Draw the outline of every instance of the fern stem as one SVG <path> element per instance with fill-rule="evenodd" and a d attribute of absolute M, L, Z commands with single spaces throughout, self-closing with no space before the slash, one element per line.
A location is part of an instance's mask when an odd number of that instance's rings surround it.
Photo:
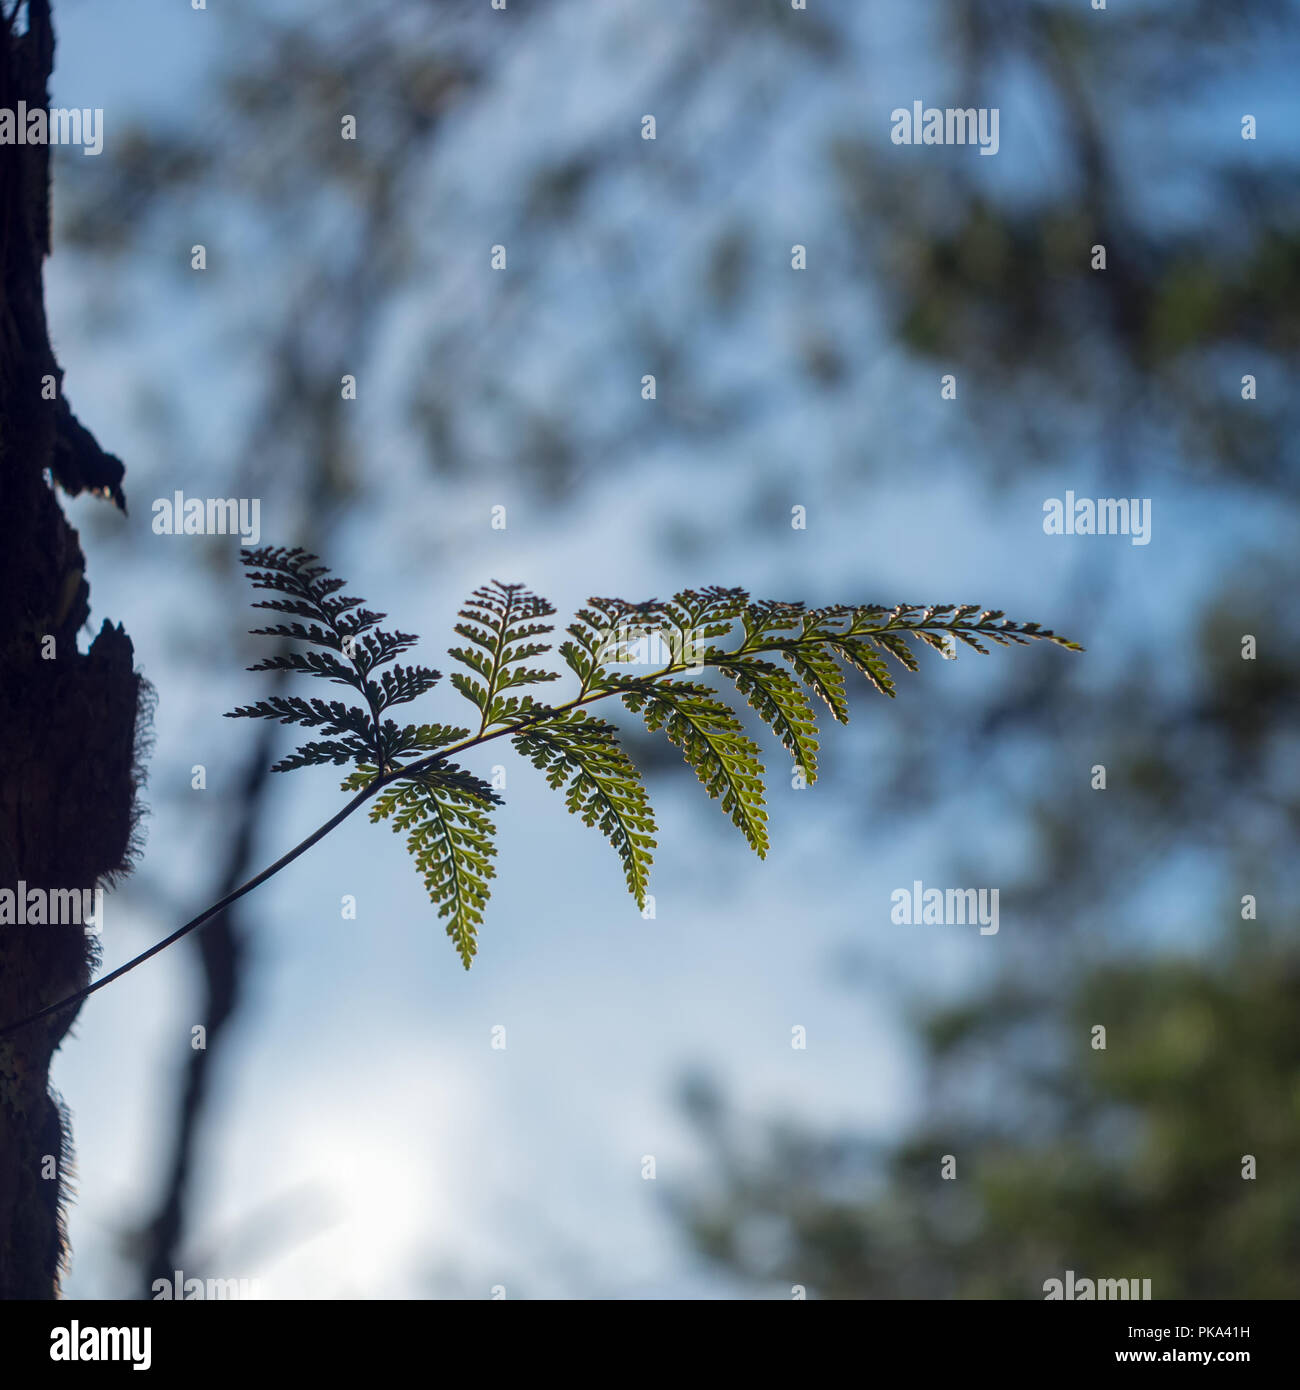
<path fill-rule="evenodd" d="M 279 859 L 169 935 L 139 955 L 83 989 L 16 1022 L 0 1028 L 0 1039 L 32 1023 L 53 1015 L 77 1004 L 135 968 L 198 928 L 282 870 L 317 843 L 357 810 L 384 783 L 377 779 L 356 795 L 337 813 Z"/>

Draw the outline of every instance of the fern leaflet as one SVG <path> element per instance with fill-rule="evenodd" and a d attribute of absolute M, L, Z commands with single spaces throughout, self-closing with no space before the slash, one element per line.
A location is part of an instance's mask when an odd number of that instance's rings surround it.
<path fill-rule="evenodd" d="M 640 775 L 618 743 L 614 726 L 576 709 L 563 717 L 536 724 L 511 738 L 516 749 L 546 773 L 551 788 L 564 790 L 567 809 L 589 826 L 597 826 L 621 856 L 629 890 L 640 908 L 645 909 L 656 826 Z"/>

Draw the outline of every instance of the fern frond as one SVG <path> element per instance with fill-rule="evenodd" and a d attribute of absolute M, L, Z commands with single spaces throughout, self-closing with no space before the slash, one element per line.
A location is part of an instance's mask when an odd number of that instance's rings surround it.
<path fill-rule="evenodd" d="M 308 621 L 271 624 L 252 633 L 301 642 L 324 650 L 284 650 L 249 667 L 253 671 L 278 671 L 319 677 L 355 688 L 365 701 L 366 709 L 282 698 L 237 709 L 227 717 L 263 717 L 322 726 L 328 735 L 346 731 L 355 736 L 339 742 L 310 742 L 274 766 L 277 772 L 327 762 L 339 763 L 353 756 L 376 759 L 385 768 L 403 751 L 396 725 L 381 723 L 379 715 L 391 705 L 410 701 L 435 686 L 441 673 L 422 666 L 394 666 L 391 671 L 377 672 L 418 641 L 416 635 L 377 628 L 385 615 L 362 607 L 362 600 L 340 595 L 345 581 L 331 577 L 315 556 L 301 549 L 262 548 L 240 552 L 254 588 L 283 595 L 253 604 Z"/>
<path fill-rule="evenodd" d="M 889 631 L 870 632 L 868 639 L 900 663 L 904 668 L 913 673 L 919 672 L 920 667 L 905 638 L 901 633 Z"/>
<path fill-rule="evenodd" d="M 837 721 L 848 722 L 846 667 L 858 671 L 882 694 L 896 695 L 887 659 L 915 672 L 917 642 L 952 658 L 960 645 L 976 650 L 1044 641 L 1079 651 L 1079 646 L 1034 623 L 1017 623 L 977 605 L 835 605 L 809 609 L 804 603 L 752 599 L 744 589 L 713 586 L 639 603 L 595 597 L 576 613 L 558 653 L 580 684 L 573 699 L 549 705 L 522 688 L 552 682 L 560 675 L 530 663 L 550 650 L 552 605 L 521 585 L 495 582 L 475 590 L 459 615 L 451 685 L 480 711 L 478 731 L 436 723 L 399 725 L 382 712 L 428 693 L 441 679 L 438 670 L 394 663 L 418 639 L 378 628 L 385 616 L 342 594 L 343 584 L 303 550 L 266 549 L 243 552 L 255 587 L 277 595 L 255 604 L 288 618 L 255 631 L 317 650 L 279 652 L 251 669 L 316 676 L 357 689 L 365 705 L 278 695 L 233 710 L 229 717 L 265 718 L 318 731 L 320 735 L 274 765 L 277 771 L 321 764 L 355 764 L 341 783 L 358 804 L 370 797 L 372 821 L 387 819 L 401 833 L 464 965 L 472 961 L 494 870 L 492 807 L 501 801 L 491 786 L 448 759 L 503 736 L 541 771 L 571 812 L 606 836 L 620 857 L 629 891 L 644 911 L 657 829 L 646 791 L 612 724 L 590 716 L 582 706 L 617 695 L 652 733 L 663 731 L 760 858 L 769 848 L 761 756 L 737 714 L 711 687 L 678 676 L 711 669 L 728 678 L 813 783 L 821 751 L 813 701 L 822 700 Z M 669 659 L 646 676 L 610 670 L 632 660 L 630 646 L 653 634 L 667 639 Z"/>
<path fill-rule="evenodd" d="M 490 893 L 488 881 L 495 876 L 494 825 L 486 810 L 501 801 L 490 785 L 454 764 L 441 764 L 411 779 L 398 781 L 375 797 L 370 816 L 372 821 L 391 818 L 394 832 L 405 832 L 407 849 L 415 861 L 439 917 L 447 921 L 446 930 L 467 970 L 477 950 L 477 934 Z"/>
<path fill-rule="evenodd" d="M 386 664 L 418 642 L 418 637 L 411 634 L 378 630 L 363 635 L 349 644 L 349 654 L 361 675 L 367 675 L 378 667 Z"/>
<path fill-rule="evenodd" d="M 839 635 L 828 638 L 828 643 L 837 655 L 860 672 L 877 691 L 892 698 L 896 695 L 895 687 L 886 662 L 861 639 Z"/>
<path fill-rule="evenodd" d="M 848 723 L 849 714 L 844 675 L 830 650 L 825 644 L 814 641 L 805 641 L 786 650 L 784 654 L 799 677 L 829 708 L 833 717 L 839 722 Z"/>
<path fill-rule="evenodd" d="M 329 570 L 317 563 L 317 557 L 299 548 L 289 549 L 265 547 L 241 552 L 241 559 L 249 571 L 248 576 L 253 588 L 278 592 L 283 598 L 264 601 L 254 606 L 312 619 L 333 631 L 346 614 L 360 606 L 363 600 L 338 596 L 346 581 L 327 577 Z M 352 618 L 352 630 L 356 632 L 371 627 L 382 615 L 369 614 L 364 619 Z"/>
<path fill-rule="evenodd" d="M 535 700 L 530 694 L 520 696 L 507 696 L 493 701 L 488 710 L 488 725 L 502 724 L 516 725 L 547 717 L 555 713 L 554 707 Z"/>
<path fill-rule="evenodd" d="M 630 893 L 644 910 L 657 828 L 639 773 L 618 743 L 616 728 L 577 709 L 559 718 L 530 726 L 527 731 L 511 736 L 514 747 L 547 774 L 547 782 L 554 790 L 564 788 L 567 810 L 581 817 L 585 825 L 598 827 L 619 853 Z"/>
<path fill-rule="evenodd" d="M 272 765 L 272 772 L 282 772 L 304 767 L 328 764 L 341 765 L 370 755 L 369 744 L 355 737 L 341 740 L 310 741 Z"/>
<path fill-rule="evenodd" d="M 300 652 L 290 651 L 266 658 L 246 669 L 253 672 L 268 671 L 283 671 L 322 677 L 337 683 L 347 684 L 355 688 L 359 685 L 356 669 L 346 666 L 331 654 L 313 651 Z"/>
<path fill-rule="evenodd" d="M 283 623 L 250 630 L 250 635 L 263 635 L 298 640 L 336 651 L 340 650 L 341 644 L 335 632 L 323 628 L 317 624 Z M 256 604 L 255 607 L 266 607 L 266 604 Z"/>
<path fill-rule="evenodd" d="M 310 727 L 321 727 L 327 735 L 353 733 L 364 740 L 371 735 L 372 726 L 367 712 L 339 701 L 326 701 L 316 698 L 305 700 L 298 697 L 272 696 L 251 706 L 239 707 L 225 717 L 256 717 L 272 719 L 285 724 L 298 724 Z"/>
<path fill-rule="evenodd" d="M 381 708 L 385 709 L 396 704 L 405 703 L 417 698 L 435 686 L 442 677 L 439 671 L 420 666 L 403 667 L 399 664 L 380 674 L 380 687 L 382 698 Z"/>
<path fill-rule="evenodd" d="M 465 728 L 437 724 L 425 725 L 410 725 L 400 728 L 391 720 L 384 720 L 381 730 L 384 746 L 385 761 L 390 764 L 409 754 L 426 754 L 469 738 L 470 731 Z"/>
<path fill-rule="evenodd" d="M 561 644 L 558 649 L 565 662 L 580 679 L 579 698 L 592 690 L 604 688 L 609 679 L 608 665 L 626 659 L 625 648 L 648 632 L 649 613 L 646 605 L 634 605 L 620 599 L 593 597 L 588 600 L 588 607 L 579 610 L 567 630 L 572 639 Z"/>
<path fill-rule="evenodd" d="M 552 604 L 518 584 L 493 583 L 476 589 L 458 616 L 463 620 L 455 625 L 454 631 L 474 646 L 450 648 L 449 654 L 483 679 L 457 672 L 450 677 L 453 686 L 482 712 L 482 729 L 498 721 L 497 702 L 500 692 L 519 685 L 547 682 L 559 679 L 559 673 L 522 664 L 551 649 L 549 644 L 530 640 L 554 631 L 552 625 L 535 620 L 555 614 Z"/>
<path fill-rule="evenodd" d="M 807 783 L 811 785 L 817 776 L 818 731 L 813 709 L 802 689 L 785 671 L 773 664 L 757 658 L 746 658 L 731 662 L 718 660 L 716 668 L 733 679 L 737 689 L 770 727 L 797 765 L 803 769 Z"/>
<path fill-rule="evenodd" d="M 802 603 L 771 600 L 762 600 L 748 603 L 740 615 L 745 634 L 745 647 L 758 646 L 764 639 L 799 626 L 805 615 L 805 607 Z"/>
<path fill-rule="evenodd" d="M 1041 640 L 1074 651 L 1083 651 L 1081 646 L 1034 622 L 1020 623 L 1007 619 L 1001 610 L 981 610 L 979 604 L 923 606 L 916 605 L 898 605 L 889 610 L 877 608 L 855 610 L 861 617 L 854 620 L 854 630 L 869 633 L 896 630 L 918 633 L 922 630 L 949 631 L 958 639 L 984 653 L 976 638 L 986 637 L 1000 645 L 1024 645 L 1033 640 Z M 887 620 L 883 627 L 873 621 L 881 615 Z"/>
<path fill-rule="evenodd" d="M 647 680 L 629 683 L 621 692 L 626 707 L 642 716 L 649 732 L 663 731 L 680 750 L 711 797 L 721 800 L 722 807 L 761 859 L 765 857 L 769 847 L 759 748 L 745 734 L 741 723 L 710 687 L 688 682 Z"/>
<path fill-rule="evenodd" d="M 744 589 L 710 586 L 701 590 L 688 590 L 677 593 L 669 600 L 653 604 L 653 611 L 660 620 L 669 626 L 681 644 L 697 649 L 700 643 L 726 635 L 736 619 L 742 615 L 749 602 L 749 595 Z"/>

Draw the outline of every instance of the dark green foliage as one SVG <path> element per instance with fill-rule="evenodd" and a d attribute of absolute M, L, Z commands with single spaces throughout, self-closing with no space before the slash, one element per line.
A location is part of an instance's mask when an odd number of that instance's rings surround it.
<path fill-rule="evenodd" d="M 672 742 L 760 858 L 769 849 L 761 754 L 736 713 L 711 686 L 677 677 L 719 671 L 769 727 L 811 784 L 818 771 L 818 733 L 811 696 L 823 702 L 837 721 L 849 719 L 844 666 L 857 670 L 881 693 L 895 694 L 885 657 L 915 672 L 912 639 L 953 657 L 958 642 L 984 653 L 983 638 L 1003 646 L 1041 639 L 1076 651 L 1080 648 L 1033 623 L 1017 624 L 977 606 L 837 606 L 810 611 L 797 602 L 753 601 L 744 590 L 713 587 L 640 603 L 594 597 L 576 615 L 558 652 L 580 683 L 576 695 L 560 704 L 545 704 L 520 688 L 558 681 L 560 673 L 529 663 L 550 651 L 552 605 L 520 585 L 495 582 L 475 590 L 454 629 L 465 642 L 448 653 L 466 670 L 451 674 L 451 685 L 479 711 L 478 731 L 438 724 L 399 726 L 382 713 L 429 691 L 440 673 L 421 666 L 386 666 L 416 642 L 415 636 L 378 629 L 384 617 L 339 594 L 344 585 L 302 550 L 261 549 L 242 553 L 255 587 L 281 595 L 255 605 L 304 620 L 258 629 L 257 633 L 301 642 L 324 650 L 282 653 L 249 669 L 309 674 L 355 688 L 365 705 L 277 695 L 235 710 L 230 717 L 260 717 L 319 730 L 322 734 L 276 764 L 276 771 L 321 764 L 354 765 L 342 788 L 374 798 L 370 815 L 401 832 L 465 966 L 471 964 L 494 869 L 492 806 L 501 803 L 494 789 L 449 759 L 503 735 L 564 794 L 567 809 L 604 834 L 621 858 L 629 890 L 640 907 L 646 905 L 656 823 L 639 774 L 619 744 L 616 728 L 580 707 L 614 696 Z M 639 643 L 655 636 L 669 649 L 664 664 L 644 675 L 627 672 Z M 737 645 L 719 646 L 740 624 Z"/>
<path fill-rule="evenodd" d="M 376 626 L 386 616 L 360 607 L 361 600 L 338 595 L 345 581 L 326 577 L 329 570 L 315 564 L 316 557 L 297 549 L 264 548 L 240 553 L 254 588 L 274 591 L 281 596 L 252 605 L 310 621 L 281 623 L 253 630 L 254 634 L 301 641 L 324 651 L 286 651 L 248 668 L 253 671 L 278 670 L 317 676 L 355 688 L 367 706 L 277 696 L 230 712 L 229 717 L 260 717 L 322 729 L 326 739 L 309 742 L 275 765 L 275 772 L 319 764 L 372 763 L 387 772 L 397 757 L 441 745 L 430 740 L 437 726 L 399 728 L 393 721 L 379 718 L 390 705 L 406 702 L 434 687 L 441 674 L 429 668 L 396 666 L 375 680 L 371 674 L 419 641 L 413 634 L 383 632 Z M 448 743 L 463 733 L 459 730 L 442 730 Z"/>

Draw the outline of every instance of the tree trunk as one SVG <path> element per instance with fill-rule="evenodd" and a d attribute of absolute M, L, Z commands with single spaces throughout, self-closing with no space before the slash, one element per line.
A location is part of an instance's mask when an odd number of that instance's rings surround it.
<path fill-rule="evenodd" d="M 121 465 L 77 423 L 61 393 L 61 373 L 49 346 L 43 302 L 42 262 L 49 249 L 49 165 L 46 145 L 0 145 L 0 620 L 0 1029 L 86 985 L 93 963 L 95 936 L 80 925 L 19 924 L 15 919 L 18 895 L 25 890 L 89 889 L 125 870 L 132 840 L 137 784 L 137 720 L 145 685 L 134 671 L 132 646 L 124 631 L 105 622 L 86 654 L 78 652 L 76 636 L 89 613 L 85 565 L 77 534 L 66 522 L 47 474 L 70 494 L 89 489 L 123 506 Z M 51 1059 L 77 1013 L 74 1007 L 0 1039 L 0 1297 L 56 1297 L 66 1252 L 62 1223 L 70 1149 L 65 1111 L 47 1085 Z M 53 53 L 48 0 L 30 0 L 25 34 L 0 16 L 0 109 L 45 107 Z"/>

